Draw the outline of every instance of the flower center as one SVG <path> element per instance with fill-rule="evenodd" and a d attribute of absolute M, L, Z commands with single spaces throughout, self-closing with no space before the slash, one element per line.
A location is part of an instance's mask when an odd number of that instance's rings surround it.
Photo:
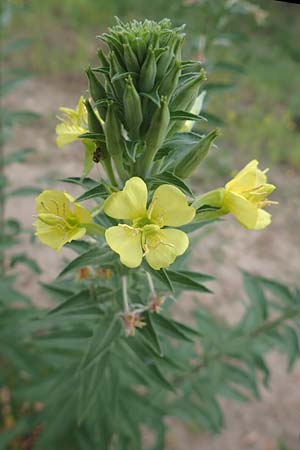
<path fill-rule="evenodd" d="M 148 225 L 151 225 L 152 223 L 150 219 L 146 216 L 142 216 L 144 217 L 140 217 L 134 220 L 133 221 L 132 226 L 138 228 L 143 228 Z"/>

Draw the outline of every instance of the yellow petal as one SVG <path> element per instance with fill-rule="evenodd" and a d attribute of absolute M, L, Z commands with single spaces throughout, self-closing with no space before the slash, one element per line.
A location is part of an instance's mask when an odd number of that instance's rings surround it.
<path fill-rule="evenodd" d="M 170 185 L 161 185 L 154 191 L 153 198 L 148 210 L 148 214 L 150 219 L 161 227 L 166 226 L 181 226 L 192 221 L 195 215 L 195 209 L 188 205 L 186 197 L 177 187 Z"/>
<path fill-rule="evenodd" d="M 76 217 L 79 223 L 84 224 L 92 223 L 93 221 L 92 217 L 89 211 L 84 207 L 75 202 L 73 205 L 74 207 L 74 214 Z"/>
<path fill-rule="evenodd" d="M 147 187 L 144 181 L 138 177 L 133 177 L 127 181 L 123 190 L 112 194 L 107 198 L 104 204 L 104 211 L 107 215 L 116 219 L 129 219 L 133 220 L 146 215 L 147 194 Z"/>
<path fill-rule="evenodd" d="M 225 192 L 224 203 L 229 210 L 233 214 L 240 224 L 249 229 L 255 229 L 258 218 L 258 208 L 252 203 L 240 195 L 235 193 L 229 192 Z"/>
<path fill-rule="evenodd" d="M 143 255 L 142 247 L 141 242 L 141 234 L 140 230 L 130 227 L 126 225 L 121 225 L 117 226 L 111 227 L 106 230 L 105 235 L 106 240 L 111 249 L 120 255 L 121 263 L 130 268 L 134 268 L 137 267 L 141 264 Z"/>
<path fill-rule="evenodd" d="M 189 243 L 188 237 L 183 231 L 174 229 L 164 229 L 160 230 L 155 243 L 155 239 L 150 239 L 148 243 L 146 238 L 146 246 L 147 250 L 146 255 L 146 259 L 148 263 L 153 269 L 158 270 L 162 268 L 166 268 L 170 266 L 175 260 L 177 256 L 181 255 L 185 252 L 188 247 Z"/>
<path fill-rule="evenodd" d="M 38 214 L 43 213 L 47 213 L 52 214 L 63 217 L 67 216 L 72 214 L 70 207 L 70 202 L 74 198 L 63 192 L 52 190 L 45 190 L 35 199 L 36 207 Z"/>
<path fill-rule="evenodd" d="M 85 128 L 81 126 L 69 124 L 68 124 L 64 122 L 59 124 L 56 127 L 56 143 L 59 148 L 60 148 L 72 142 L 77 140 L 79 135 L 83 134 L 83 133 L 87 132 L 87 128 Z"/>
<path fill-rule="evenodd" d="M 66 230 L 59 227 L 50 227 L 38 219 L 34 224 L 36 230 L 36 234 L 40 241 L 55 250 L 60 251 L 63 246 L 68 242 L 70 242 L 73 240 L 79 239 L 84 236 L 86 232 L 85 228 L 78 228 L 72 229 L 66 232 Z"/>
<path fill-rule="evenodd" d="M 254 160 L 249 163 L 230 181 L 225 185 L 225 189 L 229 191 L 239 192 L 243 192 L 243 191 L 252 189 L 256 185 L 257 175 L 257 171 L 258 161 Z"/>
<path fill-rule="evenodd" d="M 271 222 L 271 214 L 266 211 L 259 209 L 258 211 L 258 215 L 256 224 L 254 229 L 256 230 L 260 230 L 268 226 Z"/>

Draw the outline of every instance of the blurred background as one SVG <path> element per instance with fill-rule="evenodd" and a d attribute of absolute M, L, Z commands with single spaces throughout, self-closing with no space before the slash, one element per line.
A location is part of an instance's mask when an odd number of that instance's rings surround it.
<path fill-rule="evenodd" d="M 208 76 L 203 114 L 208 120 L 206 130 L 218 126 L 223 131 L 217 145 L 192 181 L 195 191 L 200 193 L 221 186 L 239 169 L 251 159 L 259 159 L 262 168 L 269 167 L 270 182 L 278 186 L 271 200 L 279 200 L 279 205 L 272 208 L 273 224 L 262 232 L 252 232 L 242 229 L 230 217 L 221 225 L 213 224 L 205 228 L 195 244 L 193 268 L 213 274 L 218 280 L 213 286 L 215 294 L 209 301 L 212 310 L 232 321 L 239 317 L 243 297 L 240 269 L 299 285 L 300 249 L 300 81 L 299 77 L 300 59 L 300 5 L 268 0 L 169 0 L 59 0 L 2 1 L 1 32 L 3 40 L 9 44 L 2 56 L 3 70 L 3 105 L 17 114 L 2 126 L 5 136 L 4 151 L 7 158 L 22 149 L 22 158 L 14 157 L 5 173 L 12 189 L 4 213 L 30 233 L 34 209 L 33 194 L 45 188 L 66 188 L 58 180 L 65 177 L 80 176 L 83 157 L 81 146 L 74 144 L 58 150 L 55 143 L 55 128 L 59 106 L 75 107 L 80 95 L 85 95 L 87 86 L 84 70 L 88 65 L 97 66 L 96 51 L 102 44 L 98 36 L 114 23 L 114 15 L 124 20 L 171 18 L 175 25 L 186 24 L 185 58 L 199 59 L 206 68 Z M 272 354 L 274 368 L 272 390 L 263 393 L 263 402 L 253 402 L 245 407 L 225 402 L 227 427 L 220 436 L 214 437 L 184 429 L 178 424 L 172 424 L 168 450 L 186 449 L 275 450 L 281 438 L 295 450 L 299 449 L 300 424 L 296 413 L 300 407 L 300 375 L 296 371 L 287 376 L 281 358 Z M 18 268 L 18 288 L 40 305 L 47 301 L 38 283 L 52 281 L 68 254 L 66 249 L 59 257 L 51 249 L 22 238 L 17 244 L 18 254 L 28 255 L 27 262 Z M 188 297 L 178 306 L 184 310 Z"/>

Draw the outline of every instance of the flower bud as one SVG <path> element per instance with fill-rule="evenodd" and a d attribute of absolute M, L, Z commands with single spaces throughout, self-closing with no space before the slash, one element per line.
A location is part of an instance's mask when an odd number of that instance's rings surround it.
<path fill-rule="evenodd" d="M 201 83 L 205 80 L 205 71 L 202 69 L 198 75 L 188 78 L 187 81 L 183 82 L 175 92 L 171 103 L 170 108 L 172 111 L 179 110 L 186 110 L 190 104 L 194 101 L 198 94 Z"/>
<path fill-rule="evenodd" d="M 141 69 L 139 85 L 140 91 L 145 92 L 149 92 L 153 89 L 155 82 L 157 70 L 156 62 L 155 51 L 150 47 L 147 53 L 147 55 Z"/>
<path fill-rule="evenodd" d="M 96 114 L 89 101 L 89 100 L 86 99 L 84 103 L 88 114 L 88 123 L 89 131 L 95 133 L 104 133 L 104 131 L 99 119 Z"/>
<path fill-rule="evenodd" d="M 124 58 L 127 69 L 130 72 L 134 72 L 138 73 L 140 68 L 140 66 L 137 57 L 129 43 L 125 43 L 127 44 L 123 44 L 124 52 Z"/>
<path fill-rule="evenodd" d="M 166 97 L 161 97 L 161 102 L 160 107 L 157 108 L 154 114 L 145 138 L 146 146 L 146 153 L 145 157 L 144 164 L 150 166 L 155 155 L 157 151 L 162 145 L 166 137 L 170 121 L 170 114 Z"/>
<path fill-rule="evenodd" d="M 139 135 L 139 129 L 143 119 L 142 107 L 140 98 L 138 93 L 132 81 L 132 78 L 129 76 L 126 80 L 126 86 L 123 99 L 124 109 L 127 128 L 130 136 L 135 140 Z"/>
<path fill-rule="evenodd" d="M 123 79 L 115 79 L 113 78 L 125 72 L 125 70 L 120 63 L 114 51 L 113 50 L 110 54 L 110 81 L 116 95 L 119 100 L 122 100 L 125 84 Z"/>
<path fill-rule="evenodd" d="M 95 75 L 90 66 L 87 67 L 86 72 L 88 78 L 89 90 L 91 97 L 93 100 L 95 102 L 104 98 L 106 98 L 106 93 L 104 88 L 101 83 Z"/>
<path fill-rule="evenodd" d="M 175 174 L 179 177 L 183 179 L 188 177 L 196 170 L 199 165 L 207 155 L 213 141 L 218 136 L 219 132 L 218 130 L 213 130 L 207 135 L 203 138 L 180 160 L 175 169 Z"/>
<path fill-rule="evenodd" d="M 159 91 L 160 95 L 163 95 L 169 98 L 170 98 L 177 86 L 179 78 L 181 71 L 181 65 L 180 61 L 176 60 L 173 65 L 169 70 L 165 77 L 163 78 L 159 88 Z"/>
<path fill-rule="evenodd" d="M 112 157 L 115 162 L 118 172 L 121 178 L 124 178 L 126 175 L 123 164 L 123 156 L 126 151 L 126 147 L 125 140 L 123 135 L 120 121 L 118 117 L 118 108 L 116 103 L 112 101 L 108 101 L 108 107 L 105 125 L 105 133 L 106 139 L 107 149 L 109 153 Z"/>

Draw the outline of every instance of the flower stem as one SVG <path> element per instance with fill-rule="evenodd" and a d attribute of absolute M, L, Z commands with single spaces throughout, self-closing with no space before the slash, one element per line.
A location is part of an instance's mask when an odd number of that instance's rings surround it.
<path fill-rule="evenodd" d="M 146 274 L 150 290 L 152 296 L 155 297 L 156 297 L 156 293 L 153 281 L 151 276 L 147 271 Z"/>
<path fill-rule="evenodd" d="M 117 186 L 118 184 L 116 180 L 112 165 L 110 156 L 109 158 L 104 160 L 103 163 L 104 168 L 108 176 L 110 182 L 113 186 Z"/>
<path fill-rule="evenodd" d="M 127 290 L 127 278 L 126 276 L 122 276 L 121 281 L 122 279 L 122 291 L 123 297 L 124 313 L 127 314 L 128 314 L 130 310 L 129 306 Z"/>
<path fill-rule="evenodd" d="M 5 206 L 5 202 L 4 181 L 4 150 L 3 148 L 4 146 L 2 141 L 0 144 L 0 229 L 3 236 L 4 231 L 5 221 L 5 212 L 4 214 Z M 5 266 L 4 263 L 4 250 L 0 250 L 0 273 L 4 275 Z"/>

